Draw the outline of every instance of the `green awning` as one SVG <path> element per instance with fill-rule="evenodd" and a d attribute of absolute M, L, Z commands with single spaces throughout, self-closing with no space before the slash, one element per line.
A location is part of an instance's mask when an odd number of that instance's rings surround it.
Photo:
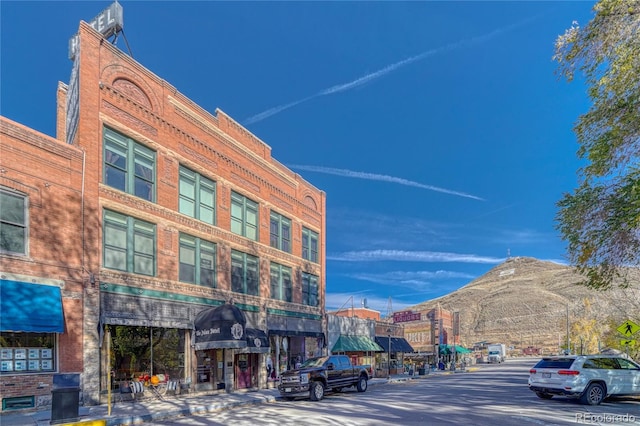
<path fill-rule="evenodd" d="M 463 347 L 459 345 L 454 345 L 442 344 L 444 345 L 440 345 L 440 354 L 447 355 L 452 354 L 455 349 L 456 354 L 457 353 L 463 353 L 461 354 L 471 353 L 472 351 Z"/>
<path fill-rule="evenodd" d="M 365 336 L 353 336 L 341 335 L 332 349 L 332 353 L 343 352 L 381 352 L 384 350 L 371 339 Z"/>

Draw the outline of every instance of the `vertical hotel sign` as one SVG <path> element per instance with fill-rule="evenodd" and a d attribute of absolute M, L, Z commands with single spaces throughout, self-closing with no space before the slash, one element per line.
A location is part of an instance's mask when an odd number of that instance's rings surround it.
<path fill-rule="evenodd" d="M 66 144 L 72 144 L 75 138 L 77 131 L 79 119 L 79 58 L 74 60 L 66 99 Z"/>
<path fill-rule="evenodd" d="M 79 117 L 79 38 L 77 33 L 69 41 L 68 53 L 69 59 L 73 60 L 73 66 L 68 88 L 66 102 L 66 142 L 71 145 L 75 138 L 77 132 Z M 92 20 L 88 24 L 106 38 L 113 36 L 122 30 L 123 26 L 123 10 L 121 5 L 116 1 L 105 9 Z"/>

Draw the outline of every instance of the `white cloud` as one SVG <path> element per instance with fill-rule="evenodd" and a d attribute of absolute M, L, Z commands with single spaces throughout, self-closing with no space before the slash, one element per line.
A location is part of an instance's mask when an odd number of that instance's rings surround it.
<path fill-rule="evenodd" d="M 458 244 L 461 239 L 468 240 L 468 233 L 460 234 L 462 225 L 458 224 L 440 222 L 426 219 L 420 216 L 386 215 L 360 208 L 356 206 L 343 207 L 339 206 L 329 206 L 328 210 L 327 223 L 327 232 L 334 236 L 333 242 L 334 252 L 339 251 L 359 250 L 365 248 L 369 250 L 392 247 L 401 250 L 438 250 Z"/>
<path fill-rule="evenodd" d="M 496 229 L 491 234 L 490 240 L 494 243 L 503 245 L 509 247 L 525 246 L 526 247 L 555 240 L 559 238 L 556 233 L 542 232 L 531 229 Z M 515 255 L 518 253 L 514 252 L 512 253 Z"/>
<path fill-rule="evenodd" d="M 483 201 L 485 200 L 477 196 L 466 193 L 424 184 L 412 181 L 402 178 L 385 175 L 334 168 L 306 165 L 287 165 L 288 168 L 294 169 L 321 173 L 335 175 L 345 177 L 387 182 L 424 189 L 473 199 Z"/>
<path fill-rule="evenodd" d="M 315 98 L 338 93 L 353 89 L 369 82 L 387 75 L 398 69 L 428 57 L 453 50 L 478 44 L 489 40 L 504 33 L 512 30 L 529 22 L 537 17 L 533 17 L 492 31 L 483 35 L 462 40 L 429 50 L 386 66 L 374 72 L 365 75 L 346 83 L 339 84 L 322 90 L 315 94 L 299 100 L 271 108 L 246 119 L 243 124 L 247 125 L 252 124 L 267 118 L 292 107 Z"/>
<path fill-rule="evenodd" d="M 361 273 L 347 274 L 350 278 L 382 284 L 406 287 L 412 287 L 417 290 L 423 289 L 425 290 L 432 287 L 431 280 L 455 279 L 460 278 L 473 280 L 475 276 L 470 274 L 452 271 L 438 270 L 440 271 L 392 271 L 378 274 L 374 273 Z"/>
<path fill-rule="evenodd" d="M 371 250 L 367 251 L 352 251 L 331 255 L 327 255 L 327 260 L 349 262 L 397 261 L 418 262 L 452 262 L 482 264 L 498 264 L 504 262 L 506 258 L 499 258 L 475 255 L 473 254 L 465 254 L 442 252 L 420 251 L 382 250 Z"/>
<path fill-rule="evenodd" d="M 565 259 L 541 259 L 541 260 L 565 266 L 569 266 L 571 264 Z"/>

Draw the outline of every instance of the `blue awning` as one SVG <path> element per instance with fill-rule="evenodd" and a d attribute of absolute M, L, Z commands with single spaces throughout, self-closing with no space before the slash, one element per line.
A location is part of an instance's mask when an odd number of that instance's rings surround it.
<path fill-rule="evenodd" d="M 0 280 L 0 331 L 29 332 L 50 332 L 64 333 L 64 321 L 62 304 L 61 289 L 57 286 L 38 284 L 9 280 Z"/>

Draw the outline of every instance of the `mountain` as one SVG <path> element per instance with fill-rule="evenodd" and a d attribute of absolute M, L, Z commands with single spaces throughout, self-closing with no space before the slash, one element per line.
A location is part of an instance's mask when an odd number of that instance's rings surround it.
<path fill-rule="evenodd" d="M 589 327 L 615 334 L 611 329 L 611 324 L 618 325 L 629 319 L 640 324 L 640 269 L 627 270 L 633 284 L 627 289 L 616 288 L 606 291 L 597 291 L 578 284 L 584 279 L 572 267 L 525 257 L 513 257 L 463 287 L 445 296 L 418 304 L 407 309 L 415 311 L 424 311 L 440 306 L 451 311 L 458 311 L 460 318 L 460 334 L 462 344 L 471 347 L 474 343 L 483 341 L 504 343 L 517 348 L 531 346 L 543 348 L 546 353 L 557 352 L 560 346 L 566 344 L 567 324 L 568 319 L 573 343 L 579 340 Z M 634 336 L 640 342 L 640 332 Z M 583 331 L 577 330 L 579 324 Z"/>

